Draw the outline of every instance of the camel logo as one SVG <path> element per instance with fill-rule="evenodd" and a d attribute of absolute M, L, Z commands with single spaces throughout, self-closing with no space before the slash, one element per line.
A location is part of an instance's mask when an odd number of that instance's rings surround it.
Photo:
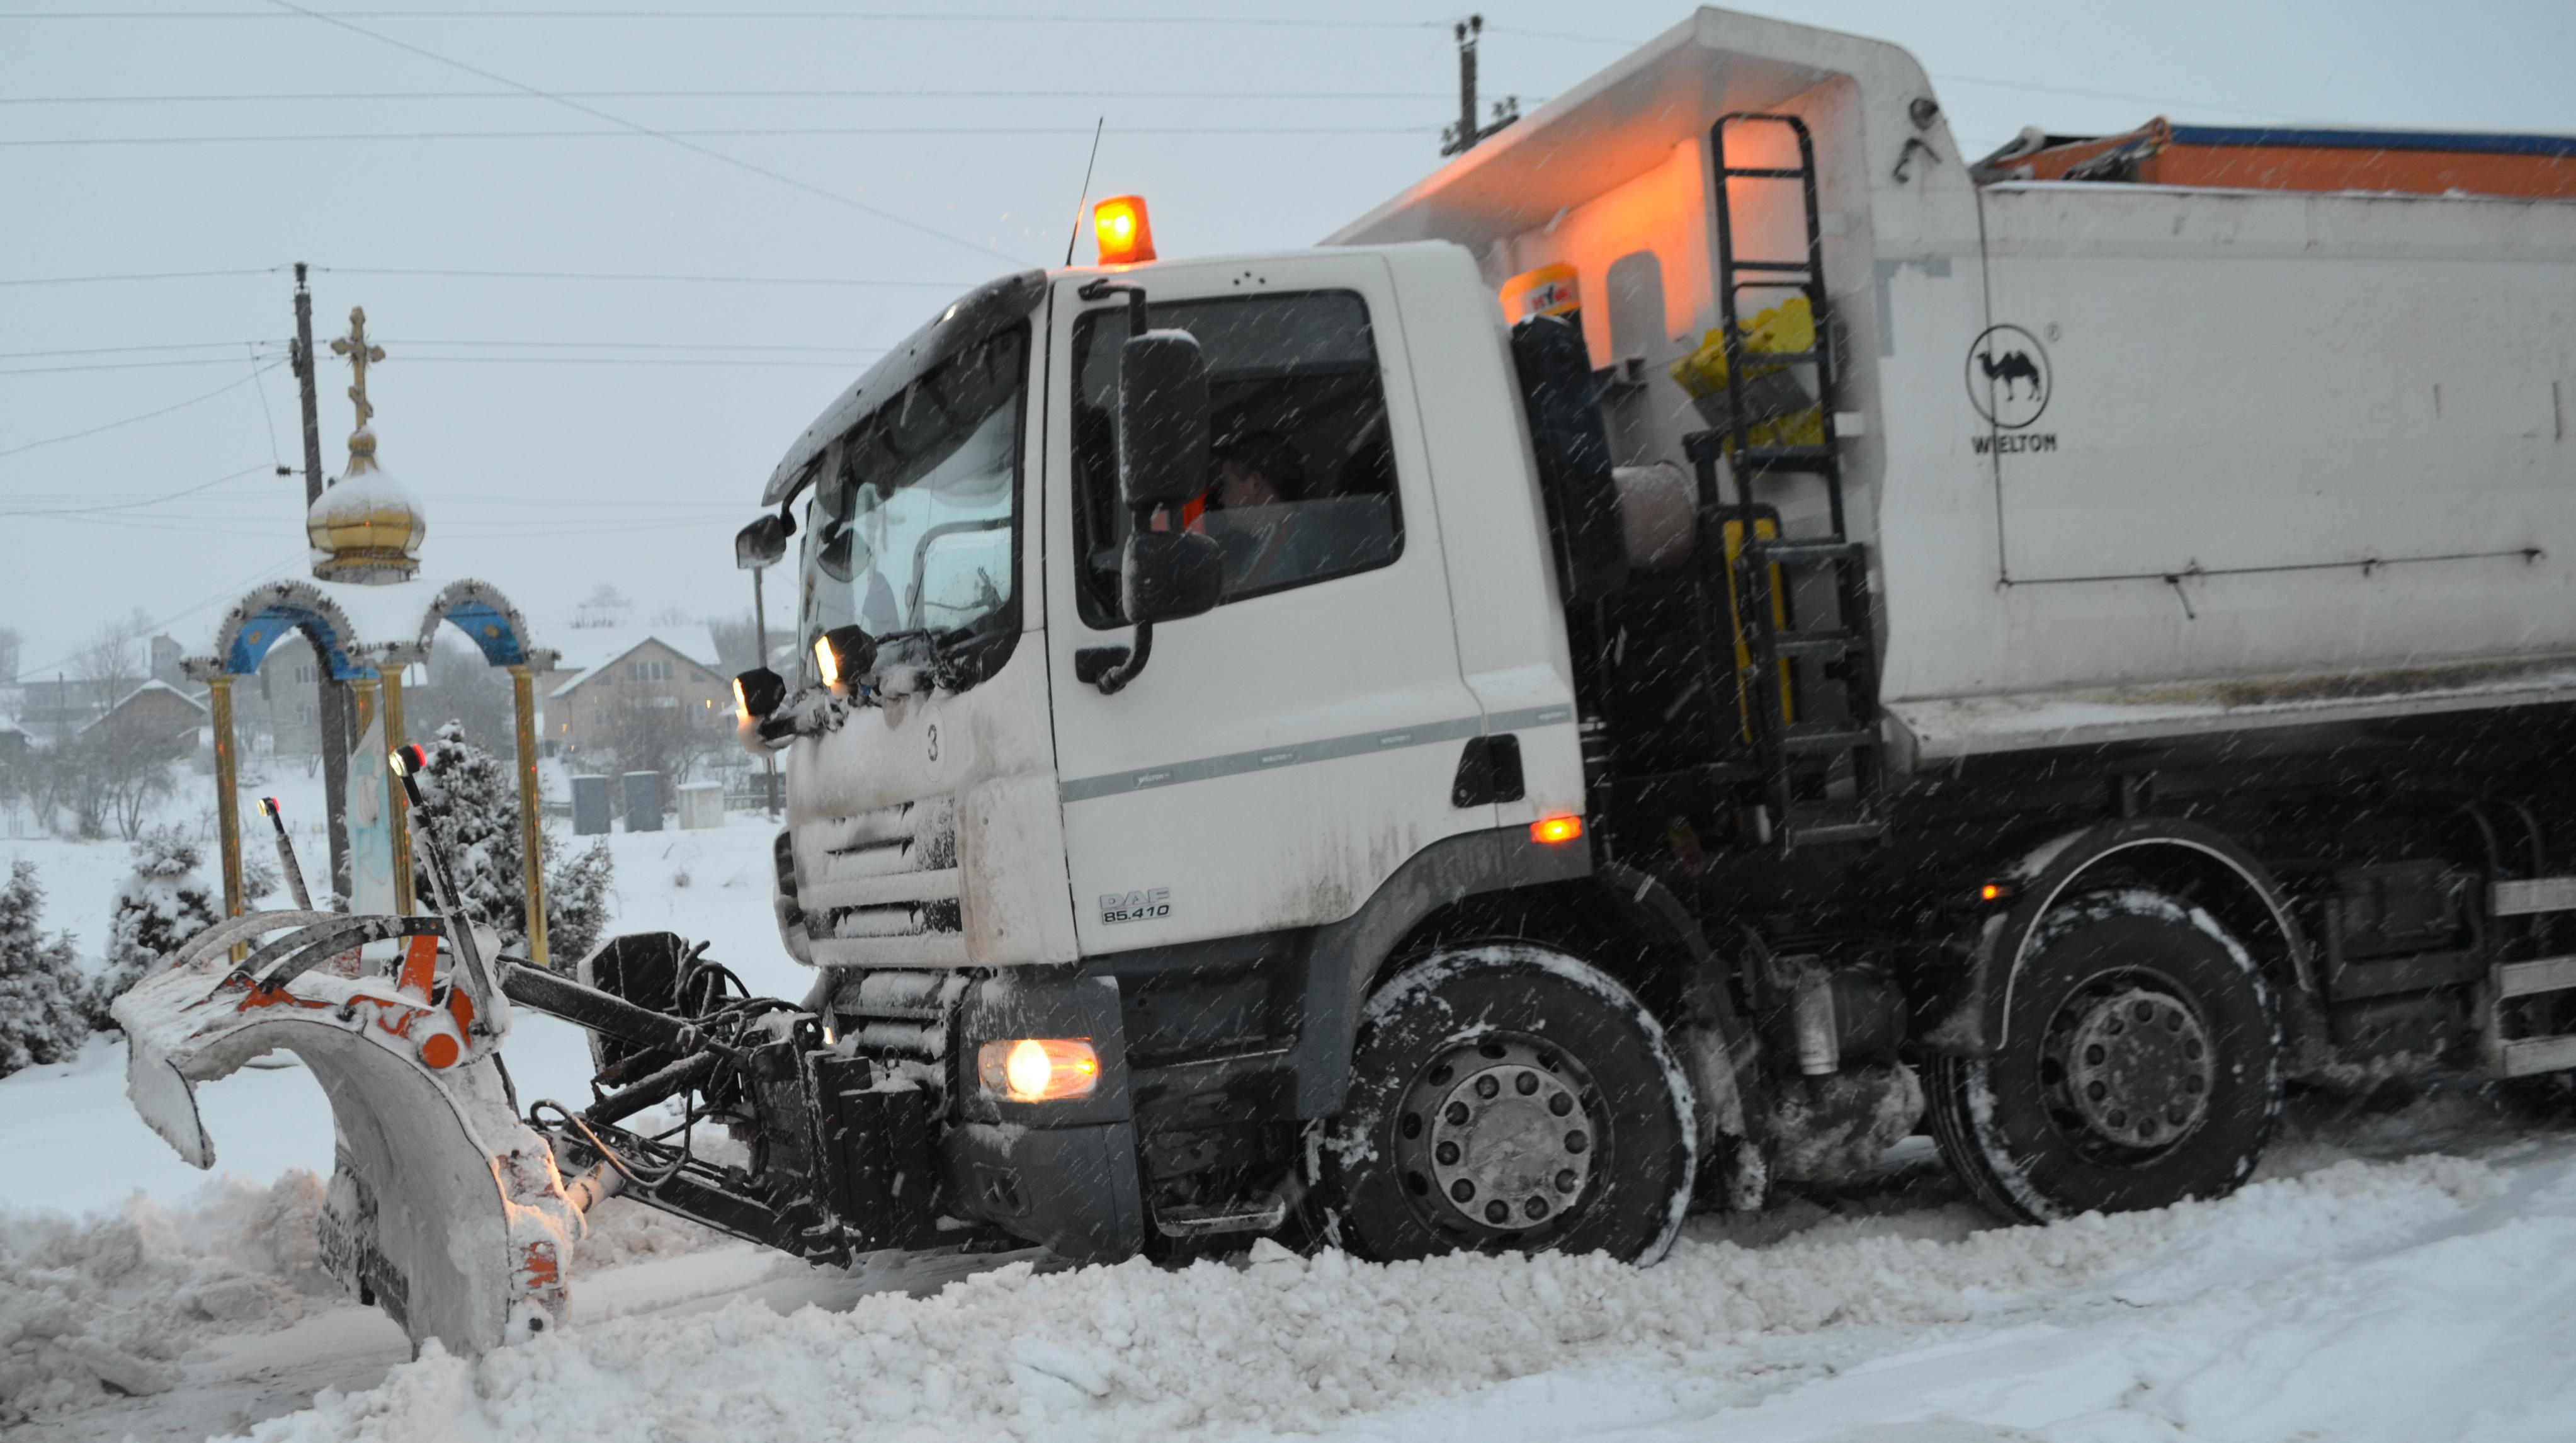
<path fill-rule="evenodd" d="M 1993 325 L 1978 336 L 1969 349 L 1965 377 L 1970 398 L 1979 415 L 1992 425 L 2007 430 L 2021 430 L 2036 422 L 2046 407 L 2052 390 L 2049 360 L 2037 337 L 2017 325 Z"/>

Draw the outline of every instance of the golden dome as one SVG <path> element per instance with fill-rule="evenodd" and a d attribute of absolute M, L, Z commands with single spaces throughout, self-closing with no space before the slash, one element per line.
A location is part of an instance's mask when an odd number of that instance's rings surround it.
<path fill-rule="evenodd" d="M 348 471 L 312 504 L 306 521 L 315 578 L 356 583 L 386 583 L 407 580 L 418 571 L 418 550 L 426 534 L 426 519 L 412 495 L 374 462 L 375 439 L 370 428 L 351 435 Z"/>

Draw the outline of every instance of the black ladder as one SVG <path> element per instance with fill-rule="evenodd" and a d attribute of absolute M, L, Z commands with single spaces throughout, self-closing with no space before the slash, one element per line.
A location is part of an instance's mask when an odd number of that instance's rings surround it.
<path fill-rule="evenodd" d="M 1809 130 L 1796 116 L 1730 112 L 1711 127 L 1718 294 L 1727 377 L 1724 425 L 1687 436 L 1685 447 L 1697 475 L 1702 574 L 1713 598 L 1708 650 L 1712 699 L 1735 690 L 1767 792 L 1768 839 L 1782 847 L 1876 840 L 1886 835 L 1875 651 L 1871 632 L 1866 546 L 1848 537 L 1835 420 L 1838 369 L 1822 261 L 1814 148 Z M 1739 255 L 1732 181 L 1797 182 L 1802 195 L 1805 248 L 1803 260 L 1749 258 Z M 1773 510 L 1757 501 L 1757 482 L 1792 474 L 1819 478 L 1829 505 L 1829 534 L 1789 538 L 1762 532 Z M 1745 294 L 1805 298 L 1814 325 L 1811 351 L 1747 351 L 1741 318 Z M 1820 444 L 1781 444 L 1789 417 L 1750 409 L 1748 363 L 1782 376 L 1811 371 Z M 1799 162 L 1793 167 L 1729 164 L 1729 128 L 1784 127 L 1794 137 Z M 1830 624 L 1785 625 L 1796 577 L 1829 571 L 1835 614 Z M 1734 502 L 1723 498 L 1717 472 L 1722 456 L 1736 479 Z M 1768 421 L 1776 432 L 1767 444 L 1754 445 L 1753 430 Z M 1739 666 L 1735 645 L 1739 626 L 1750 661 Z M 1728 527 L 1740 537 L 1729 567 Z M 1730 721 L 1721 700 L 1715 707 L 1721 730 Z"/>

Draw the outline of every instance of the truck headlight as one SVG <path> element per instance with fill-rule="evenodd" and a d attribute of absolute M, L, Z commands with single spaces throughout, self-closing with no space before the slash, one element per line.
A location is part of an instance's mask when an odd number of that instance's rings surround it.
<path fill-rule="evenodd" d="M 1087 1097 L 1097 1089 L 1100 1068 L 1096 1051 L 1087 1039 L 1040 1039 L 1024 1038 L 983 1043 L 978 1052 L 978 1074 L 983 1089 L 1016 1102 L 1033 1102 Z"/>

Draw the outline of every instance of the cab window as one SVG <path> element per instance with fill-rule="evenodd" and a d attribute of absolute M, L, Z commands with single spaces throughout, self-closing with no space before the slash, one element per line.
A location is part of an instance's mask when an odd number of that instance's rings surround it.
<path fill-rule="evenodd" d="M 1189 331 L 1200 341 L 1210 371 L 1213 453 L 1207 489 L 1183 509 L 1188 526 L 1216 539 L 1224 555 L 1223 603 L 1239 602 L 1384 566 L 1401 554 L 1402 528 L 1384 392 L 1365 302 L 1351 291 L 1321 291 L 1171 302 L 1150 307 L 1153 327 Z M 1130 520 L 1117 495 L 1115 409 L 1118 353 L 1128 334 L 1128 310 L 1118 306 L 1083 315 L 1075 326 L 1074 517 L 1080 611 L 1095 628 L 1119 626 L 1119 558 Z"/>

